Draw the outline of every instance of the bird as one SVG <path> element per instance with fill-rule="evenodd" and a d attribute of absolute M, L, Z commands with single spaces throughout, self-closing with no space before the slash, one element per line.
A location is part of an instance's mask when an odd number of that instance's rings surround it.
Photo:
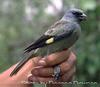
<path fill-rule="evenodd" d="M 47 55 L 49 55 L 53 53 L 63 51 L 65 49 L 69 49 L 73 46 L 80 36 L 81 34 L 81 30 L 80 23 L 85 20 L 86 20 L 87 16 L 84 12 L 83 10 L 76 8 L 72 8 L 74 9 L 70 9 L 66 11 L 63 17 L 48 28 L 48 30 L 35 41 L 34 41 L 24 49 L 23 57 L 22 60 L 21 60 L 10 74 L 10 76 L 16 75 L 18 72 L 27 61 L 34 57 L 38 56 L 45 57 Z M 59 77 L 60 71 L 59 67 L 55 66 L 55 68 L 54 68 L 56 72 L 55 77 L 57 80 Z"/>

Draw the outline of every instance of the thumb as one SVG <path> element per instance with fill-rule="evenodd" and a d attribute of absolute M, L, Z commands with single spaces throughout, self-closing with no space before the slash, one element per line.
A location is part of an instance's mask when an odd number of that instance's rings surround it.
<path fill-rule="evenodd" d="M 65 51 L 65 50 L 61 52 L 57 52 L 43 58 L 38 62 L 38 65 L 43 66 L 53 66 L 58 64 L 61 63 L 67 59 L 68 59 L 69 55 L 70 55 L 70 51 L 69 50 Z"/>

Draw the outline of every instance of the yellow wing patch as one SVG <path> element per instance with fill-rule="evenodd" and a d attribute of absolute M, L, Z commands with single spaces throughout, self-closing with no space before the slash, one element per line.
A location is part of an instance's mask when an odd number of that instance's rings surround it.
<path fill-rule="evenodd" d="M 54 37 L 51 38 L 46 41 L 46 44 L 50 44 L 54 42 Z"/>

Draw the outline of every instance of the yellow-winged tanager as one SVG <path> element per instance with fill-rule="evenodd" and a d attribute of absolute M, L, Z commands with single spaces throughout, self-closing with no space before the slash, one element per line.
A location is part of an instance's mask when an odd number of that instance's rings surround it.
<path fill-rule="evenodd" d="M 62 51 L 62 50 L 70 48 L 77 40 L 79 37 L 81 32 L 80 23 L 82 21 L 86 19 L 86 16 L 82 10 L 78 9 L 71 9 L 67 11 L 62 18 L 50 27 L 40 38 L 27 47 L 26 47 L 24 51 L 25 51 L 24 56 L 23 54 L 23 59 L 22 59 L 11 73 L 10 76 L 12 76 L 17 73 L 28 60 L 32 58 L 37 56 L 41 56 L 43 57 L 47 55 L 51 54 L 55 52 Z M 59 79 L 60 72 L 60 68 L 57 66 L 55 66 L 54 71 L 54 73 L 55 79 Z"/>

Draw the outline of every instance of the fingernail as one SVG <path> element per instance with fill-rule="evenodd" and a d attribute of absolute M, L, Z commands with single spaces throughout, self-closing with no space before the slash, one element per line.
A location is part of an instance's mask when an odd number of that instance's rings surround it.
<path fill-rule="evenodd" d="M 33 74 L 28 74 L 27 78 L 31 77 L 32 75 Z"/>
<path fill-rule="evenodd" d="M 36 78 L 32 76 L 28 78 L 28 81 L 31 82 L 36 82 Z"/>
<path fill-rule="evenodd" d="M 41 66 L 45 66 L 46 64 L 46 62 L 42 60 L 41 60 L 37 63 Z"/>
<path fill-rule="evenodd" d="M 28 76 L 28 81 L 31 82 L 33 81 L 33 77 L 31 75 L 29 78 Z"/>

